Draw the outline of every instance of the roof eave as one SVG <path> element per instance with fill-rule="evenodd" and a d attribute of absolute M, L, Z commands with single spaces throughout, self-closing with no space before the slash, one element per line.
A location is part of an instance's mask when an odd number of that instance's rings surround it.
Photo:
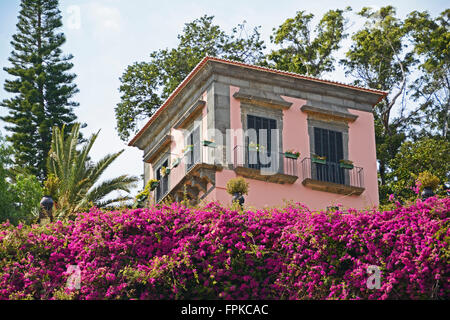
<path fill-rule="evenodd" d="M 377 102 L 373 106 L 379 103 L 382 99 L 388 95 L 387 91 L 378 90 L 355 86 L 334 81 L 321 79 L 302 75 L 290 72 L 283 71 L 270 68 L 257 66 L 235 61 L 217 58 L 215 57 L 205 56 L 194 68 L 170 95 L 167 99 L 157 110 L 143 127 L 128 144 L 128 146 L 137 146 L 137 143 L 140 139 L 146 130 L 160 114 L 200 70 L 205 66 L 208 61 L 214 61 L 216 62 L 239 66 L 256 70 L 264 71 L 297 78 L 337 86 L 370 93 L 375 94 L 380 96 Z"/>

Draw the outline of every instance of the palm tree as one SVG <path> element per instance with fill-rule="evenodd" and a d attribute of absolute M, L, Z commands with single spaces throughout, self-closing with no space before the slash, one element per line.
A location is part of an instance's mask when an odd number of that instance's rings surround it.
<path fill-rule="evenodd" d="M 53 128 L 51 147 L 48 159 L 48 170 L 49 176 L 45 184 L 47 190 L 57 203 L 54 217 L 58 219 L 67 219 L 73 217 L 75 213 L 79 212 L 93 205 L 100 207 L 130 199 L 130 197 L 124 196 L 120 196 L 112 199 L 104 200 L 105 197 L 114 191 L 124 191 L 129 192 L 138 178 L 133 176 L 123 175 L 117 177 L 97 184 L 100 177 L 108 167 L 124 150 L 111 154 L 109 154 L 96 163 L 92 162 L 89 157 L 89 153 L 94 143 L 98 136 L 99 131 L 91 136 L 86 143 L 82 145 L 81 150 L 76 150 L 79 144 L 80 132 L 80 124 L 76 123 L 73 127 L 69 135 L 65 139 L 64 126 L 60 130 L 57 126 Z"/>

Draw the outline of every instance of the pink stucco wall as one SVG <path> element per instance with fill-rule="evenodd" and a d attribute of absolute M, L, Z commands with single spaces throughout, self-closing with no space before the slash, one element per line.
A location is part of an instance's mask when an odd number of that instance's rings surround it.
<path fill-rule="evenodd" d="M 377 175 L 373 115 L 367 112 L 352 110 L 351 112 L 359 116 L 355 123 L 349 123 L 349 157 L 356 165 L 364 168 L 364 181 L 366 190 L 359 196 L 348 196 L 327 192 L 313 190 L 302 185 L 302 176 L 300 162 L 304 157 L 310 157 L 309 139 L 307 121 L 307 115 L 299 109 L 307 102 L 301 99 L 283 96 L 285 100 L 293 103 L 289 109 L 283 111 L 283 150 L 293 149 L 301 153 L 298 163 L 299 179 L 293 184 L 280 184 L 250 179 L 246 179 L 249 183 L 249 192 L 245 202 L 247 206 L 259 208 L 283 205 L 285 201 L 302 202 L 312 209 L 324 209 L 328 206 L 339 204 L 348 208 L 369 208 L 378 204 Z M 233 170 L 224 170 L 216 173 L 216 188 L 206 199 L 219 201 L 225 204 L 230 204 L 231 196 L 226 193 L 226 182 L 237 175 Z M 242 129 L 240 101 L 232 97 L 239 88 L 230 85 L 230 123 L 231 129 Z M 238 146 L 243 142 L 237 141 Z"/>
<path fill-rule="evenodd" d="M 179 183 L 186 173 L 186 166 L 183 151 L 185 147 L 185 133 L 183 129 L 179 129 L 171 128 L 170 133 L 172 140 L 169 148 L 170 152 L 169 161 L 169 167 L 171 167 L 171 172 L 169 176 L 169 191 L 175 186 Z M 207 129 L 207 116 L 208 116 L 206 104 L 202 109 L 200 118 L 201 124 L 201 139 L 207 139 L 206 135 Z M 173 168 L 172 165 L 173 160 L 178 157 L 181 159 L 180 163 L 177 167 Z M 154 177 L 154 170 L 153 166 L 149 163 L 150 171 L 150 179 Z M 202 99 L 207 103 L 207 92 L 205 91 L 202 95 Z"/>
<path fill-rule="evenodd" d="M 366 189 L 361 196 L 366 204 L 369 206 L 373 204 L 378 205 L 379 201 L 378 184 L 377 172 L 376 151 L 375 137 L 374 118 L 372 113 L 356 110 L 349 109 L 349 112 L 359 116 L 355 122 L 349 124 L 349 158 L 354 160 L 356 165 L 364 168 L 364 180 Z"/>
<path fill-rule="evenodd" d="M 283 205 L 285 201 L 302 202 L 312 209 L 324 209 L 328 206 L 339 204 L 347 208 L 370 208 L 378 204 L 377 167 L 373 117 L 372 113 L 348 109 L 350 112 L 358 116 L 357 120 L 349 125 L 349 157 L 357 167 L 364 167 L 364 180 L 365 190 L 361 196 L 347 196 L 328 192 L 316 191 L 304 186 L 300 161 L 306 157 L 310 157 L 310 140 L 308 132 L 307 115 L 299 109 L 307 102 L 301 99 L 285 96 L 281 97 L 292 104 L 291 108 L 283 111 L 283 130 L 282 135 L 284 151 L 292 149 L 301 153 L 298 163 L 298 173 L 299 177 L 294 184 L 280 184 L 245 178 L 249 183 L 249 192 L 245 203 L 247 207 L 261 208 Z M 229 206 L 232 196 L 226 193 L 226 185 L 229 179 L 236 177 L 234 170 L 222 169 L 224 170 L 216 172 L 216 186 L 202 201 L 218 201 Z M 230 86 L 230 129 L 237 131 L 242 130 L 240 101 L 232 96 L 240 89 L 238 87 Z M 174 139 L 171 145 L 171 153 L 181 155 L 184 145 L 183 130 L 172 129 L 171 133 Z M 173 168 L 169 178 L 170 188 L 177 184 L 185 175 L 185 165 L 183 161 L 177 168 Z M 202 139 L 212 139 L 208 136 L 207 119 L 208 115 L 206 105 L 202 111 Z M 237 145 L 243 145 L 243 137 L 241 133 L 231 139 L 232 148 Z M 202 98 L 206 101 L 207 96 L 205 91 Z"/>

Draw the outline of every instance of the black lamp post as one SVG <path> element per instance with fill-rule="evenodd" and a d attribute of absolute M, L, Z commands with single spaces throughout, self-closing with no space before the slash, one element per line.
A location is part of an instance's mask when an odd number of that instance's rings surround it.
<path fill-rule="evenodd" d="M 51 196 L 49 195 L 44 195 L 40 202 L 41 211 L 40 212 L 39 218 L 39 222 L 41 222 L 43 218 L 49 218 L 51 223 L 52 221 L 53 223 L 53 218 L 52 211 L 54 202 Z"/>

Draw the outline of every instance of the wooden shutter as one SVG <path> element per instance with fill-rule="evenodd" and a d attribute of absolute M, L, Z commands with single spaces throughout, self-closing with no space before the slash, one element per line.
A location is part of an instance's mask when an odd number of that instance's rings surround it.
<path fill-rule="evenodd" d="M 199 163 L 201 159 L 201 153 L 200 134 L 200 128 L 198 125 L 194 130 L 192 134 L 192 141 L 194 146 L 193 151 L 193 163 Z"/>
<path fill-rule="evenodd" d="M 344 182 L 344 172 L 342 168 L 340 168 L 339 161 L 343 159 L 343 145 L 342 132 L 341 132 L 314 127 L 314 144 L 315 152 L 317 155 L 326 157 L 326 165 L 316 164 L 312 164 L 313 176 L 320 180 L 343 184 Z"/>
<path fill-rule="evenodd" d="M 272 150 L 271 134 L 272 135 L 271 129 L 277 129 L 276 120 L 267 118 L 250 115 L 247 115 L 247 129 L 254 129 L 257 135 L 257 139 L 256 143 L 265 147 L 265 152 L 269 157 Z M 258 152 L 257 156 L 258 160 L 257 159 L 258 164 L 254 165 L 252 163 L 249 167 L 257 169 L 264 167 L 270 167 L 270 163 L 268 164 L 265 163 L 261 165 L 259 159 L 260 155 Z M 267 141 L 261 141 L 260 130 L 266 130 L 267 136 Z M 273 146 L 275 150 L 277 146 Z M 247 139 L 247 145 L 249 142 Z"/>

